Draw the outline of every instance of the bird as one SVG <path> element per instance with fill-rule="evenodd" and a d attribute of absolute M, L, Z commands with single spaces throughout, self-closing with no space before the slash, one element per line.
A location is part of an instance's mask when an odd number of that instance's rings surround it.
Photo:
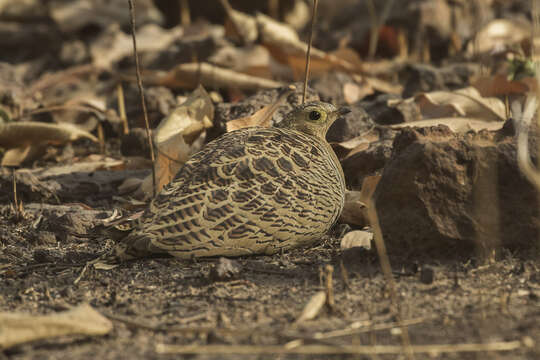
<path fill-rule="evenodd" d="M 117 262 L 153 256 L 168 255 L 183 259 L 220 256 L 233 257 L 248 255 L 270 255 L 285 250 L 312 245 L 328 232 L 338 218 L 344 206 L 345 192 L 345 179 L 339 160 L 325 138 L 327 131 L 334 121 L 349 111 L 346 107 L 339 109 L 329 103 L 317 101 L 303 104 L 295 108 L 275 127 L 248 127 L 229 132 L 210 142 L 186 162 L 170 183 L 165 186 L 151 202 L 126 236 L 122 238 L 107 256 L 109 262 Z"/>

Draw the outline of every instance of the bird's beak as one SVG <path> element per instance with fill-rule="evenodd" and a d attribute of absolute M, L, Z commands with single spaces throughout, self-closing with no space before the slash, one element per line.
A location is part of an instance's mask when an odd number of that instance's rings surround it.
<path fill-rule="evenodd" d="M 343 116 L 344 115 L 351 112 L 351 110 L 350 109 L 345 107 L 341 107 L 338 111 L 339 115 Z"/>
<path fill-rule="evenodd" d="M 336 119 L 341 118 L 345 115 L 351 112 L 350 108 L 342 107 L 335 112 L 336 114 Z"/>

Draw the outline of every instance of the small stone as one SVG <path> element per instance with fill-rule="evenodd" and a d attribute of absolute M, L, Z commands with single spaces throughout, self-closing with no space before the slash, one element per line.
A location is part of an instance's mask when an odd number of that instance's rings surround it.
<path fill-rule="evenodd" d="M 229 259 L 222 257 L 219 258 L 219 262 L 210 269 L 209 278 L 214 281 L 219 281 L 230 280 L 237 277 L 241 271 L 242 267 L 240 263 L 234 260 Z"/>
<path fill-rule="evenodd" d="M 420 275 L 420 281 L 424 284 L 432 284 L 434 280 L 435 272 L 434 274 L 434 269 L 428 266 L 424 266 L 421 268 Z"/>

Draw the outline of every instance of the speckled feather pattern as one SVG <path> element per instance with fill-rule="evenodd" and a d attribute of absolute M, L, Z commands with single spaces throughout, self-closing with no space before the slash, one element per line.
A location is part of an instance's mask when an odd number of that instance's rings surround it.
<path fill-rule="evenodd" d="M 117 247 L 116 256 L 124 259 L 138 257 L 154 253 L 167 253 L 180 258 L 211 256 L 236 256 L 254 254 L 272 254 L 280 250 L 309 245 L 319 240 L 336 221 L 343 207 L 345 187 L 342 169 L 333 151 L 325 140 L 296 130 L 284 128 L 262 128 L 254 127 L 233 131 L 207 144 L 205 148 L 190 158 L 171 183 L 166 186 L 152 202 L 133 231 Z"/>

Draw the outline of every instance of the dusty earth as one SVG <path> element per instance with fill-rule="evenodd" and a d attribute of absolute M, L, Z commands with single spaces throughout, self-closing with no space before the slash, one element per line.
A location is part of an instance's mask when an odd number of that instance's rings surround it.
<path fill-rule="evenodd" d="M 84 264 L 112 244 L 99 236 L 87 237 L 78 234 L 92 233 L 92 222 L 109 216 L 111 212 L 86 210 L 81 205 L 59 206 L 27 204 L 25 218 L 17 221 L 8 207 L 3 205 L 0 226 L 3 252 L 0 256 L 1 310 L 42 314 L 65 310 L 85 301 L 113 321 L 114 329 L 110 334 L 100 337 L 65 337 L 22 345 L 3 351 L 1 357 L 13 359 L 68 359 L 166 358 L 170 356 L 158 353 L 157 344 L 198 345 L 228 345 L 232 351 L 235 345 L 281 345 L 300 340 L 307 344 L 339 345 L 400 345 L 401 341 L 389 290 L 375 252 L 357 248 L 341 251 L 336 237 L 325 238 L 317 247 L 277 255 L 235 259 L 230 278 L 218 274 L 220 259 L 181 261 L 171 258 L 150 259 L 124 264 L 111 270 L 99 270 L 89 267 L 82 273 Z M 524 344 L 510 352 L 448 353 L 434 356 L 438 358 L 469 359 L 537 359 L 540 354 L 540 268 L 538 261 L 515 256 L 505 251 L 493 264 L 478 265 L 473 256 L 468 259 L 439 260 L 391 258 L 402 320 L 407 324 L 411 345 L 435 344 L 488 343 L 519 340 Z M 326 287 L 321 281 L 321 274 L 329 263 L 334 269 L 335 306 L 324 310 L 313 320 L 295 324 L 304 306 L 315 293 Z M 344 358 L 351 355 L 242 355 L 247 358 Z M 200 355 L 195 358 L 236 358 L 240 355 Z M 416 354 L 414 358 L 434 358 L 429 354 Z M 316 339 L 316 333 L 327 334 L 326 338 Z M 395 358 L 396 354 L 381 357 Z"/>

